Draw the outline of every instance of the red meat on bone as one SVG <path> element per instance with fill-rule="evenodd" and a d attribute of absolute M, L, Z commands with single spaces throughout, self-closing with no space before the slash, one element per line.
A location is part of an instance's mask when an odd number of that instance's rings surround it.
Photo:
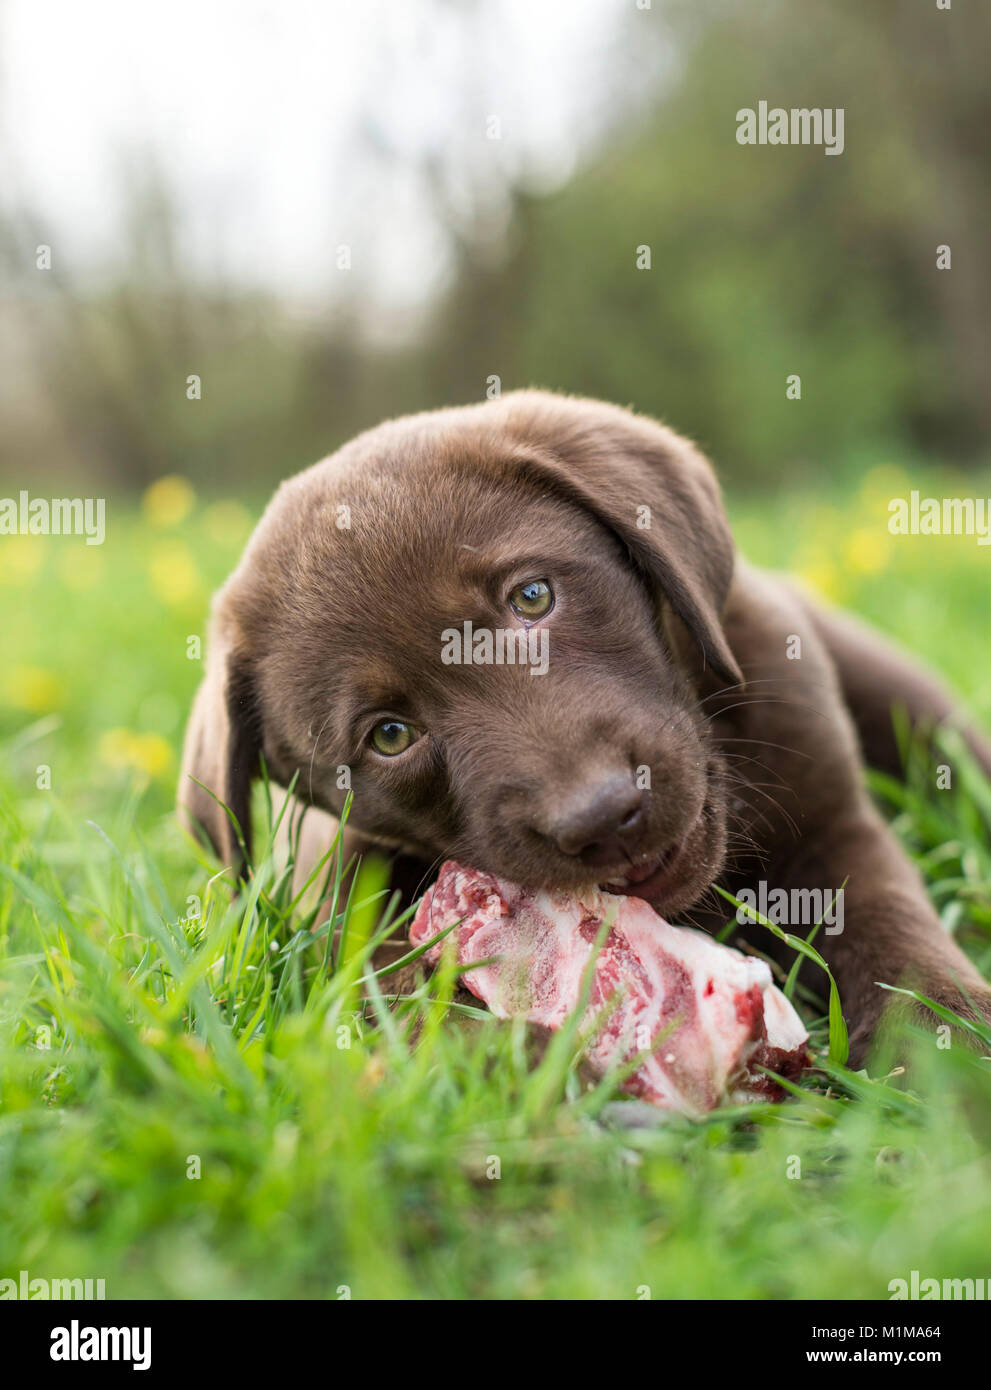
<path fill-rule="evenodd" d="M 448 860 L 421 903 L 409 932 L 413 945 L 422 945 L 462 918 L 451 936 L 459 965 L 496 958 L 495 962 L 465 972 L 461 981 L 499 1017 L 521 1016 L 556 1029 L 578 1004 L 583 977 L 607 912 L 612 922 L 595 964 L 584 1027 L 593 1025 L 586 1059 L 597 1074 L 649 1050 L 649 1054 L 623 1085 L 625 1090 L 662 1108 L 699 1116 L 722 1103 L 783 1096 L 781 1088 L 760 1069 L 764 1066 L 787 1078 L 796 1078 L 808 1062 L 807 1033 L 791 1004 L 772 982 L 767 964 L 716 942 L 703 932 L 669 925 L 643 900 L 596 891 L 577 896 L 526 889 Z M 438 942 L 425 954 L 433 963 L 439 959 L 445 942 Z"/>

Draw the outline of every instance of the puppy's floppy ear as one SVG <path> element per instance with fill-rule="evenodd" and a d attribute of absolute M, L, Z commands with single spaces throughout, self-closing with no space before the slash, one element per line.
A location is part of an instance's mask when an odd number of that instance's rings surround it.
<path fill-rule="evenodd" d="M 249 861 L 251 856 L 250 795 L 252 780 L 259 768 L 260 728 L 249 661 L 238 650 L 228 628 L 217 619 L 212 626 L 206 673 L 195 699 L 186 732 L 181 773 L 177 795 L 179 817 L 194 834 L 205 834 L 219 859 L 243 875 L 247 866 L 236 831 L 224 806 L 236 817 Z"/>
<path fill-rule="evenodd" d="M 734 548 L 717 481 L 708 462 L 691 443 L 654 421 L 599 402 L 553 396 L 537 392 L 520 392 L 502 398 L 509 413 L 511 433 L 522 449 L 515 466 L 592 512 L 622 540 L 636 564 L 693 636 L 706 664 L 726 684 L 743 683 L 743 677 L 720 624 L 734 569 Z"/>

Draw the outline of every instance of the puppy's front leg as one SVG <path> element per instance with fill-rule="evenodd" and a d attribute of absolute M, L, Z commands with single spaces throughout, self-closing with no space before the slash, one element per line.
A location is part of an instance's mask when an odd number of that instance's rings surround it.
<path fill-rule="evenodd" d="M 911 987 L 964 1017 L 991 1022 L 991 988 L 943 928 L 927 896 L 923 882 L 878 813 L 863 801 L 848 815 L 810 839 L 805 838 L 774 881 L 789 890 L 817 888 L 833 893 L 844 884 L 841 919 L 817 933 L 816 944 L 836 979 L 850 1033 L 852 1066 L 862 1065 L 885 1011 L 899 1012 L 899 997 L 879 987 L 879 983 Z M 931 1011 L 917 1006 L 910 1010 L 931 1027 L 940 1020 Z"/>

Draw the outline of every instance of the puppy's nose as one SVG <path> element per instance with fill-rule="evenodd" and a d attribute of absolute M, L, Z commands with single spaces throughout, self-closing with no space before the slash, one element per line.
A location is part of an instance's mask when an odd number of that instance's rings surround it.
<path fill-rule="evenodd" d="M 636 787 L 628 773 L 623 775 L 614 774 L 601 781 L 583 787 L 571 796 L 565 804 L 556 809 L 546 831 L 547 836 L 564 853 L 570 856 L 580 856 L 591 866 L 614 865 L 621 856 L 626 840 L 639 829 L 645 817 L 647 793 Z"/>

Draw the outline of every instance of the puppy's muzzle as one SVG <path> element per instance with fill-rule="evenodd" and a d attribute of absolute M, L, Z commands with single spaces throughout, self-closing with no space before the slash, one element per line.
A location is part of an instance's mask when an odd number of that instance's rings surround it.
<path fill-rule="evenodd" d="M 610 774 L 598 780 L 584 784 L 532 827 L 562 854 L 582 860 L 589 868 L 614 867 L 624 861 L 646 822 L 648 792 L 635 786 L 631 772 Z"/>

